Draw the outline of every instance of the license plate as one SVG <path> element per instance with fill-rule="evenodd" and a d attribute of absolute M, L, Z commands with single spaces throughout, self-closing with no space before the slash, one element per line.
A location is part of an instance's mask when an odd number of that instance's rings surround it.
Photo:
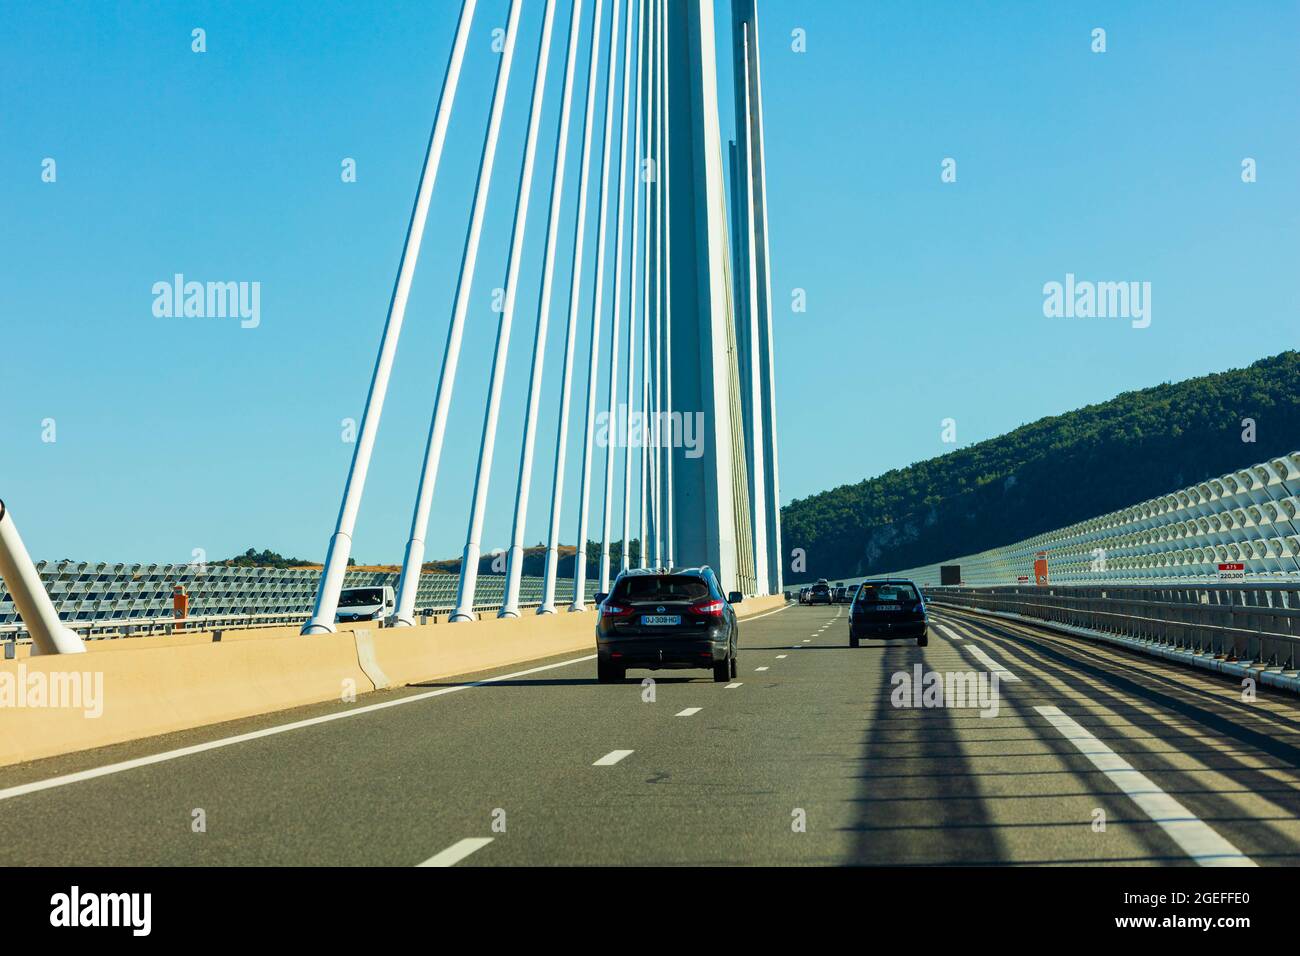
<path fill-rule="evenodd" d="M 879 611 L 897 611 L 901 609 L 901 605 L 878 605 L 874 608 Z"/>
<path fill-rule="evenodd" d="M 679 625 L 681 621 L 680 615 L 642 615 L 642 625 Z"/>

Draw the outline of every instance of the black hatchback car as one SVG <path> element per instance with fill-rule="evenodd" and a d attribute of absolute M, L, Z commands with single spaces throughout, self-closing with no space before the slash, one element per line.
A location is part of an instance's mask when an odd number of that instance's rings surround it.
<path fill-rule="evenodd" d="M 863 638 L 895 639 L 916 639 L 919 646 L 928 646 L 928 624 L 926 607 L 919 588 L 909 579 L 865 581 L 858 589 L 849 613 L 849 644 L 856 648 Z"/>
<path fill-rule="evenodd" d="M 619 575 L 610 593 L 595 595 L 599 616 L 596 629 L 598 678 L 602 684 L 622 680 L 628 668 L 664 669 L 711 668 L 715 682 L 728 681 L 737 674 L 738 624 L 733 606 L 743 599 L 738 591 L 725 596 L 713 571 L 704 567 L 666 570 L 629 570 Z"/>

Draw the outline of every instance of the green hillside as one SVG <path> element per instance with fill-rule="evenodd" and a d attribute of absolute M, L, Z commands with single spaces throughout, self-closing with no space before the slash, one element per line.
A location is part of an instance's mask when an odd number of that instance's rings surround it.
<path fill-rule="evenodd" d="M 1238 369 L 1122 394 L 1109 401 L 1027 424 L 1005 435 L 863 481 L 793 501 L 781 511 L 788 572 L 790 550 L 802 547 L 808 559 L 805 573 L 787 573 L 790 583 L 901 570 L 1003 545 L 1300 448 L 1300 353 L 1289 351 Z M 1256 421 L 1256 443 L 1243 443 L 1242 419 Z"/>

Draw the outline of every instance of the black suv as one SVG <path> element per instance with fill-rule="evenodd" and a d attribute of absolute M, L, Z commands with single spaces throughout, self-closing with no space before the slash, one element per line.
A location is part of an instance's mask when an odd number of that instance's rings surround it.
<path fill-rule="evenodd" d="M 725 682 L 737 676 L 738 625 L 733 606 L 743 599 L 738 591 L 725 596 L 712 569 L 704 568 L 630 570 L 619 574 L 610 593 L 595 595 L 599 616 L 596 629 L 598 681 L 606 683 L 622 680 L 630 667 L 655 669 L 712 668 L 714 681 Z"/>
<path fill-rule="evenodd" d="M 858 589 L 849 613 L 849 644 L 857 648 L 862 638 L 894 639 L 899 638 L 915 638 L 919 646 L 928 646 L 928 625 L 926 608 L 920 591 L 912 581 L 903 579 L 865 581 Z"/>
<path fill-rule="evenodd" d="M 820 581 L 810 588 L 807 604 L 812 605 L 822 603 L 830 605 L 832 602 L 832 595 L 828 584 L 824 581 Z"/>

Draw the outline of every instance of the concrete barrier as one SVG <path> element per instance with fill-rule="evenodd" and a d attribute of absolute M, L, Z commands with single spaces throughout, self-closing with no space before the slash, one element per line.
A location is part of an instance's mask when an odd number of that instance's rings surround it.
<path fill-rule="evenodd" d="M 738 606 L 737 615 L 740 620 L 782 608 L 793 602 L 787 602 L 782 594 L 752 598 L 748 599 Z"/>
<path fill-rule="evenodd" d="M 346 690 L 359 694 L 374 689 L 358 663 L 355 640 L 350 632 L 310 640 L 280 637 L 232 642 L 143 647 L 127 651 L 90 651 L 78 656 L 42 656 L 0 663 L 0 765 L 76 751 L 332 699 L 341 699 Z"/>
<path fill-rule="evenodd" d="M 33 657 L 0 662 L 0 766 L 332 700 L 386 688 L 459 676 L 561 654 L 594 652 L 595 612 L 486 620 L 453 625 L 443 623 L 398 629 L 355 627 L 330 635 L 303 637 L 284 627 L 230 631 L 217 643 L 208 635 L 133 638 L 89 643 L 86 655 Z M 737 611 L 741 620 L 782 607 L 787 603 L 779 596 L 747 600 Z"/>

